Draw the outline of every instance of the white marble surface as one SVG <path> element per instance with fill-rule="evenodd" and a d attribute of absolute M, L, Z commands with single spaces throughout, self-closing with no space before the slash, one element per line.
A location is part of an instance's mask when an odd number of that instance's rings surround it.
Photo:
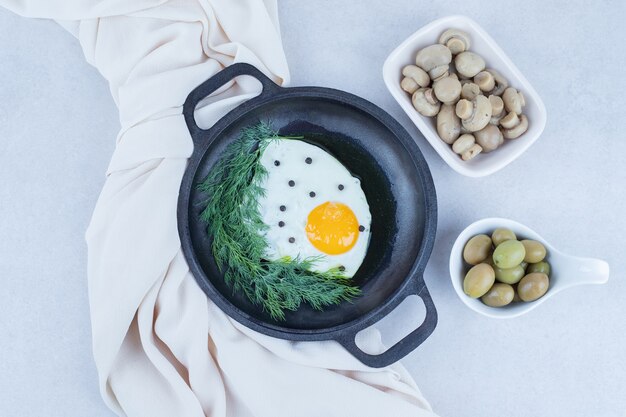
<path fill-rule="evenodd" d="M 626 312 L 625 301 L 626 171 L 623 161 L 626 145 L 623 129 L 624 49 L 626 4 L 620 1 L 585 2 L 581 0 L 549 2 L 380 1 L 280 0 L 284 42 L 295 85 L 321 85 L 339 88 L 361 95 L 386 109 L 414 134 L 431 167 L 439 198 L 438 240 L 425 275 L 441 317 L 434 335 L 403 361 L 436 411 L 442 416 L 521 417 L 626 417 Z M 51 22 L 22 19 L 0 9 L 0 283 L 0 416 L 111 416 L 100 398 L 91 354 L 84 232 L 101 186 L 118 127 L 116 111 L 106 85 L 97 72 L 83 61 L 80 48 L 70 35 Z M 469 179 L 453 172 L 420 136 L 383 86 L 380 68 L 387 54 L 409 34 L 435 18 L 456 13 L 469 15 L 488 30 L 541 94 L 548 110 L 548 124 L 542 137 L 526 154 L 499 173 L 483 179 Z M 608 285 L 569 289 L 526 316 L 503 322 L 473 314 L 456 297 L 448 277 L 448 252 L 457 234 L 470 222 L 486 216 L 510 217 L 530 226 L 566 252 L 607 259 L 613 271 Z M 385 322 L 385 335 L 397 336 L 410 327 L 412 308 L 405 306 Z"/>

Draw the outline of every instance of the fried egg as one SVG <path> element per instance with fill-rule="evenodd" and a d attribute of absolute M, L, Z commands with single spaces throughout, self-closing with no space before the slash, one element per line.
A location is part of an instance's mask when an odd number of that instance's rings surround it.
<path fill-rule="evenodd" d="M 285 257 L 302 259 L 317 257 L 311 271 L 322 272 L 337 267 L 348 277 L 353 277 L 364 260 L 370 237 L 371 216 L 368 204 L 359 179 L 353 176 L 338 160 L 322 149 L 306 142 L 293 139 L 277 139 L 269 142 L 259 161 L 269 174 L 259 183 L 265 190 L 265 195 L 259 198 L 259 211 L 267 228 L 265 236 L 267 242 L 266 255 L 269 260 L 277 260 Z"/>

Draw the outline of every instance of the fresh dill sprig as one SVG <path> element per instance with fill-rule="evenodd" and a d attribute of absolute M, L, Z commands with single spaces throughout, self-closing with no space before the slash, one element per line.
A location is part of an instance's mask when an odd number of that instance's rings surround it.
<path fill-rule="evenodd" d="M 212 250 L 217 265 L 224 274 L 224 278 L 234 291 L 242 291 L 250 301 L 261 306 L 274 320 L 285 320 L 285 310 L 295 310 L 304 302 L 319 310 L 327 306 L 349 300 L 360 294 L 360 290 L 336 268 L 323 272 L 309 271 L 318 259 L 314 257 L 303 259 L 293 259 L 287 258 L 271 261 L 264 259 L 268 245 L 263 232 L 268 229 L 259 212 L 258 200 L 266 192 L 260 184 L 268 173 L 259 161 L 261 155 L 271 140 L 293 138 L 281 136 L 265 122 L 254 126 L 243 129 L 239 138 L 230 144 L 221 159 L 198 187 L 208 195 L 207 205 L 201 214 L 201 220 L 207 223 L 207 231 L 213 237 Z"/>

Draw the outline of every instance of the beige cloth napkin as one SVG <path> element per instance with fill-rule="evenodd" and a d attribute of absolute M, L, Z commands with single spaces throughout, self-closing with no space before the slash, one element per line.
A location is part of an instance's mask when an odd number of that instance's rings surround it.
<path fill-rule="evenodd" d="M 251 62 L 278 83 L 288 83 L 289 73 L 281 44 L 275 0 L 0 0 L 0 4 L 22 15 L 57 19 L 77 36 L 87 58 L 110 83 L 111 91 L 120 112 L 121 132 L 87 236 L 89 251 L 89 285 L 94 351 L 103 398 L 118 415 L 161 417 L 223 417 L 434 416 L 413 380 L 400 365 L 377 370 L 362 365 L 335 342 L 289 342 L 261 335 L 230 319 L 207 299 L 195 282 L 182 255 L 177 231 L 176 214 L 178 188 L 193 146 L 180 110 L 190 90 L 225 66 L 238 62 Z M 235 106 L 260 92 L 256 82 L 242 77 L 215 96 L 197 115 L 199 123 L 207 128 Z M 378 331 L 370 331 L 366 341 L 371 351 L 383 350 Z"/>

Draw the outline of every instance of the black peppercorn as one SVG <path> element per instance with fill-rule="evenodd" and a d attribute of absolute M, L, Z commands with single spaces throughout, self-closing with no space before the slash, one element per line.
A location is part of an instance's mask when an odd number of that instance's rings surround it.
<path fill-rule="evenodd" d="M 285 210 L 286 212 L 286 206 L 282 205 L 279 207 L 280 211 L 284 212 Z"/>

